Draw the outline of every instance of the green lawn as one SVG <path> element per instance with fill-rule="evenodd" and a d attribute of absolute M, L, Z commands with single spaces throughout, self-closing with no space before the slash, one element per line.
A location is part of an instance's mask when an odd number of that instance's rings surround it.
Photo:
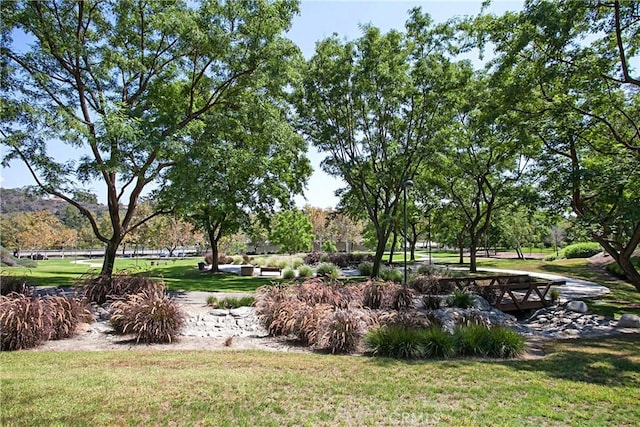
<path fill-rule="evenodd" d="M 640 421 L 640 360 L 638 336 L 609 338 L 605 340 L 560 342 L 547 345 L 548 356 L 542 359 L 505 361 L 461 360 L 409 362 L 365 357 L 246 351 L 147 351 L 142 347 L 136 350 L 111 352 L 17 352 L 0 354 L 1 371 L 2 425 L 110 425 L 213 425 L 217 426 L 254 425 L 268 426 L 297 425 L 509 425 L 517 426 L 562 425 L 600 426 L 607 425 L 638 425 Z"/>
<path fill-rule="evenodd" d="M 178 259 L 144 259 L 118 258 L 116 261 L 115 270 L 125 270 L 133 272 L 147 272 L 153 277 L 163 278 L 169 290 L 198 291 L 239 291 L 250 292 L 261 286 L 280 280 L 270 277 L 241 277 L 234 274 L 212 274 L 207 271 L 199 271 L 196 264 L 201 261 L 202 257 Z M 73 258 L 61 259 L 38 261 L 37 267 L 32 269 L 24 268 L 4 268 L 2 273 L 20 276 L 27 275 L 41 286 L 59 286 L 64 287 L 71 286 L 79 279 L 88 274 L 99 272 L 100 267 L 92 267 L 86 264 L 75 264 Z M 100 266 L 102 259 L 85 260 Z"/>

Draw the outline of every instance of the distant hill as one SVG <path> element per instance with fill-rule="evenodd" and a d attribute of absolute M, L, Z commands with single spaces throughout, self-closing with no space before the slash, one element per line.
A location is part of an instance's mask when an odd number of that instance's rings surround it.
<path fill-rule="evenodd" d="M 49 211 L 62 220 L 64 216 L 65 210 L 69 204 L 63 200 L 58 198 L 52 198 L 51 196 L 34 194 L 29 188 L 16 188 L 10 189 L 0 188 L 0 214 L 8 214 L 20 212 L 31 212 L 43 210 Z M 98 213 L 98 216 L 107 211 L 107 206 L 96 203 L 89 203 L 84 205 L 91 211 Z"/>

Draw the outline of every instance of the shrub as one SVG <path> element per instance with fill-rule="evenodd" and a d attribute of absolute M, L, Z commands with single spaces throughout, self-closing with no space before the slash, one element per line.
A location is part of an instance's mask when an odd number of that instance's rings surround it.
<path fill-rule="evenodd" d="M 50 319 L 45 323 L 49 323 L 51 328 L 46 338 L 53 340 L 68 338 L 74 335 L 78 324 L 82 322 L 92 322 L 93 318 L 86 305 L 76 298 L 68 298 L 60 296 L 44 296 L 43 301 L 47 310 L 46 314 Z"/>
<path fill-rule="evenodd" d="M 576 258 L 588 258 L 601 252 L 600 244 L 593 242 L 582 242 L 567 246 L 564 250 L 564 255 L 567 259 Z"/>
<path fill-rule="evenodd" d="M 123 272 L 114 273 L 112 277 L 102 276 L 91 276 L 81 281 L 79 286 L 84 297 L 91 302 L 95 302 L 99 305 L 103 304 L 109 299 L 117 299 L 128 295 L 135 294 L 147 290 L 156 290 L 163 283 L 157 279 L 153 279 L 147 276 L 138 274 L 134 275 Z"/>
<path fill-rule="evenodd" d="M 0 247 L 0 265 L 10 267 L 14 267 L 19 264 L 18 263 L 18 259 L 11 254 L 8 250 L 3 247 Z"/>
<path fill-rule="evenodd" d="M 403 281 L 403 272 L 400 271 L 392 267 L 385 267 L 380 270 L 380 278 L 386 281 L 390 281 L 399 283 Z"/>
<path fill-rule="evenodd" d="M 304 263 L 302 259 L 300 258 L 294 258 L 291 262 L 291 268 L 295 269 L 299 269 L 300 267 L 304 265 Z"/>
<path fill-rule="evenodd" d="M 296 275 L 295 270 L 288 268 L 282 272 L 282 278 L 288 280 L 295 279 Z"/>
<path fill-rule="evenodd" d="M 382 284 L 377 283 L 369 279 L 363 287 L 362 292 L 362 303 L 363 307 L 367 307 L 373 309 L 378 309 L 382 306 L 384 295 Z"/>
<path fill-rule="evenodd" d="M 36 347 L 44 342 L 51 326 L 46 321 L 46 307 L 43 303 L 41 298 L 35 297 L 35 298 L 20 294 L 15 293 L 10 296 L 0 296 L 0 346 L 2 351 L 12 351 Z"/>
<path fill-rule="evenodd" d="M 451 296 L 447 300 L 447 304 L 452 307 L 456 307 L 466 309 L 474 306 L 473 298 L 471 294 L 463 291 L 455 290 Z"/>
<path fill-rule="evenodd" d="M 304 257 L 304 264 L 309 265 L 316 265 L 320 262 L 322 254 L 318 252 L 311 252 Z"/>
<path fill-rule="evenodd" d="M 135 334 L 137 343 L 168 343 L 176 341 L 185 321 L 185 316 L 177 303 L 164 294 L 164 289 L 147 289 L 139 293 L 130 295 L 123 299 L 116 301 L 111 305 L 113 312 L 110 321 L 115 330 L 124 334 L 129 333 Z"/>
<path fill-rule="evenodd" d="M 367 261 L 369 262 L 373 260 L 372 256 L 367 254 L 349 253 L 331 253 L 326 255 L 327 261 L 332 263 L 336 265 L 341 268 L 345 268 L 357 266 L 363 262 Z"/>
<path fill-rule="evenodd" d="M 274 285 L 276 286 L 265 286 L 261 287 L 256 290 L 255 304 L 256 312 L 259 317 L 262 321 L 267 329 L 270 330 L 272 322 L 273 322 L 280 307 L 290 296 L 290 286 Z"/>
<path fill-rule="evenodd" d="M 328 277 L 332 279 L 336 279 L 340 276 L 340 272 L 337 266 L 333 264 L 329 263 L 322 263 L 318 265 L 316 272 L 317 276 L 322 277 Z"/>
<path fill-rule="evenodd" d="M 456 350 L 455 345 L 455 341 L 452 335 L 440 327 L 431 327 L 424 331 L 424 338 L 425 357 L 447 358 L 455 355 Z"/>
<path fill-rule="evenodd" d="M 490 342 L 487 355 L 492 357 L 507 358 L 517 357 L 522 354 L 525 348 L 525 339 L 515 331 L 504 327 L 494 327 L 489 330 L 490 334 Z"/>
<path fill-rule="evenodd" d="M 298 274 L 299 277 L 304 278 L 312 277 L 314 273 L 312 268 L 311 267 L 306 265 L 303 265 L 299 267 Z"/>
<path fill-rule="evenodd" d="M 362 336 L 362 330 L 361 321 L 357 315 L 351 311 L 338 309 L 322 319 L 318 328 L 323 332 L 319 336 L 317 347 L 321 349 L 329 351 L 333 354 L 338 354 L 350 353 L 356 349 Z"/>
<path fill-rule="evenodd" d="M 416 310 L 410 310 L 399 312 L 394 310 L 381 313 L 377 316 L 377 324 L 385 326 L 399 326 L 410 327 L 420 329 L 425 329 L 432 326 L 437 326 L 441 324 L 435 316 Z"/>
<path fill-rule="evenodd" d="M 393 291 L 392 298 L 392 305 L 395 310 L 405 310 L 412 306 L 413 302 L 413 299 L 415 295 L 414 290 L 406 286 L 402 286 Z"/>
<path fill-rule="evenodd" d="M 22 267 L 29 268 L 36 268 L 37 266 L 37 262 L 29 258 L 20 258 L 18 259 L 17 260 L 17 264 Z"/>
<path fill-rule="evenodd" d="M 439 289 L 439 280 L 441 276 L 431 275 L 419 275 L 411 278 L 408 283 L 409 286 L 417 291 L 422 294 L 433 294 L 438 293 Z"/>
<path fill-rule="evenodd" d="M 370 331 L 364 336 L 364 342 L 374 355 L 388 357 L 407 359 L 416 359 L 423 358 L 425 354 L 425 350 L 423 337 L 423 333 L 420 329 L 408 327 L 401 325 L 386 325 Z"/>
<path fill-rule="evenodd" d="M 334 241 L 328 240 L 329 241 L 325 241 L 322 246 L 323 251 L 327 252 L 328 253 L 333 253 L 337 252 L 337 247 Z"/>
<path fill-rule="evenodd" d="M 369 262 L 363 262 L 358 265 L 359 275 L 364 276 L 370 277 L 372 273 L 373 269 L 373 263 Z"/>
<path fill-rule="evenodd" d="M 10 351 L 31 348 L 36 346 L 48 339 L 58 339 L 70 337 L 75 333 L 78 322 L 91 320 L 91 315 L 82 303 L 76 299 L 69 299 L 59 296 L 34 297 L 16 293 L 8 295 L 0 297 L 0 346 L 3 351 Z"/>
<path fill-rule="evenodd" d="M 296 288 L 296 297 L 300 300 L 310 305 L 321 304 L 328 304 L 333 307 L 343 308 L 347 308 L 350 298 L 346 288 L 342 288 L 336 285 L 326 284 L 320 279 L 313 279 L 306 281 Z"/>
<path fill-rule="evenodd" d="M 215 296 L 210 296 L 207 300 L 207 305 L 217 308 L 231 309 L 246 306 L 252 306 L 255 301 L 254 297 L 250 296 L 238 297 L 240 298 L 233 297 L 229 297 L 218 300 Z"/>
<path fill-rule="evenodd" d="M 35 283 L 25 276 L 20 277 L 16 276 L 8 275 L 0 275 L 0 295 L 6 296 L 13 292 L 25 295 L 31 295 L 35 290 Z"/>
<path fill-rule="evenodd" d="M 440 308 L 442 300 L 439 296 L 431 294 L 428 294 L 423 296 L 423 303 L 425 308 L 429 310 L 436 310 Z"/>
<path fill-rule="evenodd" d="M 457 326 L 454 331 L 454 338 L 457 352 L 459 355 L 474 356 L 486 356 L 489 352 L 491 348 L 491 333 L 489 329 L 481 325 L 471 325 L 469 326 Z"/>

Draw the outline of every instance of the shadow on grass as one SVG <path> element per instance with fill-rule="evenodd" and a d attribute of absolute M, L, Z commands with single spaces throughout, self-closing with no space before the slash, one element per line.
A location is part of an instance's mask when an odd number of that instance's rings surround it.
<path fill-rule="evenodd" d="M 505 362 L 510 367 L 517 370 L 543 372 L 551 377 L 571 381 L 610 386 L 640 388 L 640 357 L 637 350 L 640 344 L 640 335 L 629 335 L 627 336 L 615 336 L 594 340 L 562 341 L 549 344 L 550 355 L 542 359 Z"/>
<path fill-rule="evenodd" d="M 501 365 L 517 371 L 527 371 L 544 373 L 550 377 L 563 380 L 609 386 L 640 388 L 640 356 L 637 351 L 640 346 L 640 335 L 625 335 L 589 340 L 574 340 L 553 342 L 547 345 L 548 354 L 545 358 L 525 360 L 518 359 L 512 360 L 452 359 L 407 360 L 379 357 L 371 357 L 371 363 L 377 366 L 392 369 L 398 365 L 439 364 L 445 369 L 454 369 L 476 364 Z"/>
<path fill-rule="evenodd" d="M 168 290 L 177 291 L 228 291 L 251 292 L 255 291 L 258 287 L 270 284 L 274 282 L 279 283 L 282 279 L 271 277 L 244 277 L 231 273 L 212 273 L 209 271 L 202 271 L 191 266 L 179 265 L 168 265 L 156 267 L 150 270 L 151 277 L 162 278 L 167 285 Z"/>

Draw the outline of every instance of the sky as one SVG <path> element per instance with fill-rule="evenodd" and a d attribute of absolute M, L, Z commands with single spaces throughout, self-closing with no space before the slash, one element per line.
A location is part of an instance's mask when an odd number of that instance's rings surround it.
<path fill-rule="evenodd" d="M 331 0 L 302 0 L 300 10 L 300 15 L 293 19 L 292 27 L 287 36 L 299 46 L 306 58 L 310 58 L 314 52 L 316 42 L 337 33 L 341 38 L 349 40 L 357 38 L 361 35 L 360 24 L 371 24 L 385 31 L 392 29 L 402 30 L 407 19 L 409 10 L 417 6 L 429 14 L 435 22 L 443 22 L 452 17 L 479 14 L 483 1 L 441 0 L 403 1 L 383 0 L 375 1 L 367 0 L 351 1 Z M 308 156 L 315 171 L 309 180 L 304 197 L 296 197 L 296 205 L 301 207 L 307 204 L 323 208 L 335 207 L 338 202 L 335 191 L 345 185 L 341 180 L 329 176 L 320 169 L 320 163 L 325 156 L 310 146 Z M 14 188 L 36 184 L 24 166 L 15 160 L 9 166 L 0 170 L 0 185 L 4 188 Z M 511 0 L 494 0 L 489 8 L 490 12 L 500 15 L 509 10 L 518 10 L 522 8 L 523 1 Z M 74 155 L 69 147 L 60 146 L 51 148 L 51 153 L 56 157 L 67 159 Z M 94 187 L 89 189 L 97 195 L 100 202 L 105 203 L 106 188 L 99 181 Z"/>

